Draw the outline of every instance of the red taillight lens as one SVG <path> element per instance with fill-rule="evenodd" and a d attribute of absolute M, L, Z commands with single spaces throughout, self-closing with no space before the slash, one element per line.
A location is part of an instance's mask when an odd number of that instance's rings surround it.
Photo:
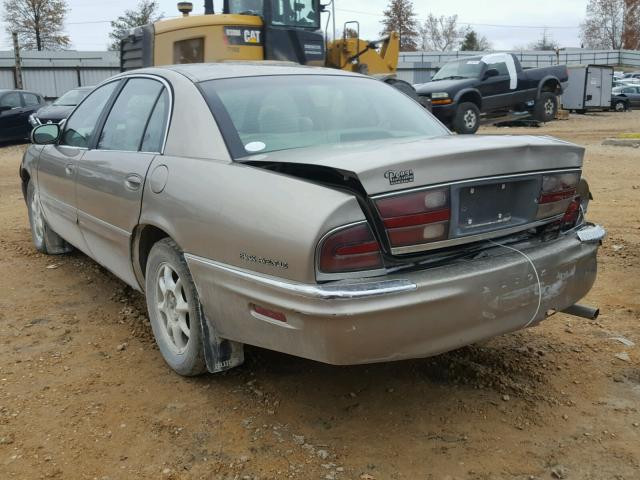
<path fill-rule="evenodd" d="M 324 239 L 320 247 L 319 270 L 325 273 L 339 273 L 382 268 L 382 259 L 379 245 L 368 224 L 363 223 L 342 229 L 328 236 Z"/>
<path fill-rule="evenodd" d="M 565 229 L 569 229 L 575 226 L 580 216 L 581 198 L 577 195 L 570 203 L 566 210 L 561 222 L 561 228 Z"/>
<path fill-rule="evenodd" d="M 449 198 L 449 192 L 448 188 L 423 191 L 384 198 L 376 200 L 376 205 L 385 225 L 391 246 L 395 247 L 419 244 L 442 240 L 448 238 L 450 213 Z"/>
<path fill-rule="evenodd" d="M 565 173 L 549 175 L 544 175 L 543 178 L 541 191 L 538 200 L 538 205 L 537 218 L 541 219 L 559 215 L 565 212 L 568 206 L 576 194 L 576 190 L 580 177 L 580 173 Z"/>

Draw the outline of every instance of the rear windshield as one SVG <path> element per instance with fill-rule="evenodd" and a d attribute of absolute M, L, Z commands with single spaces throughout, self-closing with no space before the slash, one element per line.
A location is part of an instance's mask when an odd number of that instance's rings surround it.
<path fill-rule="evenodd" d="M 420 105 L 399 91 L 377 80 L 359 77 L 306 75 L 237 78 L 208 81 L 201 83 L 202 91 L 218 122 L 233 157 L 238 158 L 253 154 L 298 148 L 347 142 L 448 135 L 448 131 Z"/>

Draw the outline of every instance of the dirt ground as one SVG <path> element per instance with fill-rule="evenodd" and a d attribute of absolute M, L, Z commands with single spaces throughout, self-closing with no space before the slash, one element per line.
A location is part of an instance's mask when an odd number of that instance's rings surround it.
<path fill-rule="evenodd" d="M 185 380 L 168 370 L 154 345 L 142 297 L 81 253 L 47 258 L 33 249 L 17 173 L 24 145 L 0 148 L 0 479 L 302 479 L 636 479 L 640 478 L 640 205 L 640 148 L 601 146 L 602 138 L 621 132 L 640 132 L 640 112 L 579 115 L 535 129 L 499 129 L 483 126 L 483 133 L 553 135 L 588 147 L 585 169 L 595 200 L 590 207 L 590 220 L 603 224 L 610 233 L 600 253 L 599 281 L 583 303 L 601 307 L 601 316 L 593 322 L 559 313 L 537 327 L 429 359 L 365 366 L 335 367 L 248 347 L 246 365 L 227 373 Z"/>

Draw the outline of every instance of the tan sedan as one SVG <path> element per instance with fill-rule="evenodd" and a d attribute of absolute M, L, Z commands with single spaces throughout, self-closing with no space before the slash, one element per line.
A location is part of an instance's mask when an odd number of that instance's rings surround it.
<path fill-rule="evenodd" d="M 584 221 L 589 192 L 581 176 L 583 148 L 550 138 L 498 136 L 454 136 L 416 102 L 373 78 L 331 70 L 264 64 L 204 64 L 145 69 L 118 75 L 97 86 L 62 125 L 37 126 L 20 169 L 35 245 L 39 251 L 55 255 L 77 247 L 146 296 L 151 324 L 163 358 L 176 372 L 185 375 L 220 371 L 242 363 L 245 343 L 334 364 L 367 363 L 428 356 L 536 324 L 552 313 L 571 307 L 589 291 L 596 277 L 596 253 L 604 230 Z"/>

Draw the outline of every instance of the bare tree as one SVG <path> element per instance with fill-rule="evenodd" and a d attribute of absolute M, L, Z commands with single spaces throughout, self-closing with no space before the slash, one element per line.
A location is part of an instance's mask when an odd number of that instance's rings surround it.
<path fill-rule="evenodd" d="M 542 32 L 541 38 L 537 41 L 529 45 L 529 48 L 533 50 L 555 50 L 559 48 L 558 44 L 548 32 L 546 28 Z"/>
<path fill-rule="evenodd" d="M 465 32 L 464 37 L 460 46 L 460 50 L 465 51 L 486 51 L 491 49 L 491 45 L 485 36 L 479 36 L 476 31 L 469 27 Z"/>
<path fill-rule="evenodd" d="M 455 49 L 464 35 L 464 30 L 458 27 L 457 21 L 458 15 L 436 17 L 435 15 L 430 14 L 420 29 L 423 50 L 448 51 Z"/>
<path fill-rule="evenodd" d="M 400 51 L 414 51 L 417 49 L 419 36 L 418 23 L 411 0 L 390 0 L 387 9 L 383 12 L 384 20 L 382 20 L 383 28 L 380 35 L 387 35 L 394 31 L 398 33 L 400 38 Z"/>
<path fill-rule="evenodd" d="M 123 15 L 119 16 L 116 20 L 111 21 L 111 25 L 112 31 L 108 34 L 112 41 L 109 47 L 110 50 L 120 50 L 120 42 L 123 37 L 127 35 L 128 31 L 133 28 L 153 23 L 163 18 L 164 14 L 158 11 L 159 6 L 156 0 L 140 0 L 135 10 L 126 10 Z"/>
<path fill-rule="evenodd" d="M 623 48 L 632 49 L 640 48 L 640 2 L 636 0 L 589 0 L 586 13 L 586 20 L 581 26 L 581 36 L 584 43 L 588 48 L 613 49 L 619 49 Z"/>
<path fill-rule="evenodd" d="M 626 0 L 625 3 L 626 12 L 625 17 L 625 25 L 623 37 L 623 49 L 640 50 L 640 0 Z"/>
<path fill-rule="evenodd" d="M 19 42 L 23 48 L 33 50 L 57 50 L 67 48 L 70 44 L 69 36 L 64 34 L 63 27 L 68 8 L 66 0 L 5 0 L 3 18 L 7 25 L 7 29 L 9 33 L 14 31 L 18 33 Z"/>

